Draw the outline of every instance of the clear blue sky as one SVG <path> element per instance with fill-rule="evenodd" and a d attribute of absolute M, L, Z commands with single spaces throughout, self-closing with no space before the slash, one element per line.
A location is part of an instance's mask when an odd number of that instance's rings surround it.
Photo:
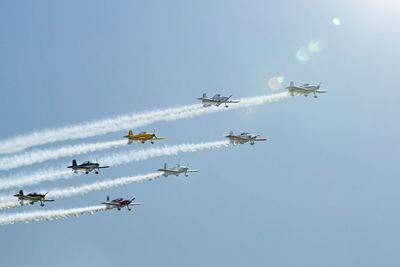
<path fill-rule="evenodd" d="M 193 119 L 151 125 L 140 130 L 154 130 L 169 137 L 167 144 L 220 140 L 229 130 L 259 133 L 269 138 L 267 143 L 156 159 L 105 170 L 98 177 L 93 174 L 69 180 L 44 184 L 26 190 L 84 183 L 96 180 L 151 172 L 164 164 L 188 163 L 201 171 L 187 179 L 173 177 L 57 201 L 48 205 L 46 209 L 86 206 L 104 201 L 106 195 L 127 197 L 134 196 L 143 204 L 132 213 L 112 211 L 51 222 L 41 222 L 0 227 L 0 266 L 260 266 L 400 266 L 399 165 L 398 83 L 400 55 L 399 2 L 388 0 L 378 1 L 272 1 L 6 1 L 0 2 L 0 139 L 37 130 L 133 112 L 193 103 L 204 92 L 230 94 L 240 97 L 274 93 L 267 85 L 272 76 L 284 76 L 286 85 L 289 81 L 318 83 L 330 92 L 317 99 L 300 97 L 256 108 L 209 115 Z M 313 40 L 318 41 L 322 49 L 306 62 L 299 62 L 295 53 Z M 115 140 L 127 133 L 119 132 L 84 141 Z M 70 162 L 69 157 L 30 168 L 26 171 Z M 96 159 L 94 155 L 77 157 L 79 161 Z M 9 212 L 28 211 L 38 207 L 23 207 Z M 341 26 L 332 24 L 333 17 L 341 18 Z M 76 142 L 54 143 L 58 146 Z"/>

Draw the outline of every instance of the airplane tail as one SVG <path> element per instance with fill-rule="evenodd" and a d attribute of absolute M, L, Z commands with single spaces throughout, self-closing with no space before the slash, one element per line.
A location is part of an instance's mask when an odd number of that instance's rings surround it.
<path fill-rule="evenodd" d="M 24 195 L 23 190 L 20 190 L 19 193 L 20 195 Z"/>
<path fill-rule="evenodd" d="M 233 136 L 235 134 L 233 133 L 235 132 L 231 131 L 230 130 L 229 135 Z"/>
<path fill-rule="evenodd" d="M 205 94 L 204 92 L 202 97 L 204 98 L 207 98 L 206 92 Z"/>
<path fill-rule="evenodd" d="M 290 86 L 294 86 L 294 82 L 292 80 L 290 83 Z"/>
<path fill-rule="evenodd" d="M 319 89 L 322 83 L 320 82 L 317 87 L 317 89 Z"/>
<path fill-rule="evenodd" d="M 109 195 L 107 195 L 106 200 L 107 201 L 111 200 L 110 199 Z"/>
<path fill-rule="evenodd" d="M 67 167 L 68 168 L 73 168 L 77 166 L 77 163 L 75 159 L 72 161 L 72 165 Z"/>
<path fill-rule="evenodd" d="M 164 169 L 167 169 L 167 163 L 164 163 Z"/>
<path fill-rule="evenodd" d="M 125 138 L 129 138 L 133 136 L 133 130 L 129 130 L 127 135 L 123 137 Z"/>

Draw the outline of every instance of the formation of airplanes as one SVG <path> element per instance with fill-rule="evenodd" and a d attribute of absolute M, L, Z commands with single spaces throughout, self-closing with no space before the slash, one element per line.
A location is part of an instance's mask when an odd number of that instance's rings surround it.
<path fill-rule="evenodd" d="M 328 92 L 320 89 L 321 83 L 318 85 L 305 84 L 296 86 L 293 81 L 286 88 L 291 96 L 300 95 L 308 96 L 309 94 L 313 94 L 315 99 L 317 97 L 316 93 L 326 93 Z M 224 137 L 228 138 L 231 144 L 247 144 L 254 145 L 255 142 L 266 141 L 266 138 L 260 138 L 260 135 L 246 132 L 236 134 L 232 131 Z M 128 139 L 128 145 L 137 142 L 144 144 L 147 140 L 154 145 L 154 141 L 165 140 L 165 137 L 157 137 L 154 132 L 146 132 L 144 131 L 137 134 L 133 134 L 133 130 L 129 130 L 127 135 L 122 137 Z M 47 193 L 43 194 L 34 192 L 25 195 L 22 189 L 18 192 L 20 193 L 13 195 L 19 199 L 21 206 L 26 202 L 32 205 L 36 202 L 40 202 L 40 206 L 43 207 L 45 202 L 52 202 L 56 200 L 46 198 Z M 232 96 L 223 96 L 217 94 L 210 98 L 204 93 L 202 97 L 197 100 L 201 100 L 203 107 L 207 107 L 214 106 L 218 107 L 223 104 L 227 107 L 231 103 L 238 103 L 241 101 L 235 100 L 230 100 Z M 86 161 L 78 165 L 75 159 L 74 159 L 71 166 L 68 166 L 72 171 L 76 173 L 80 172 L 88 174 L 93 171 L 98 174 L 100 169 L 108 168 L 111 166 L 100 166 L 100 163 L 94 162 Z M 135 198 L 129 199 L 118 198 L 111 200 L 109 196 L 107 196 L 106 201 L 101 203 L 105 205 L 109 209 L 115 209 L 120 210 L 126 206 L 129 211 L 131 210 L 130 206 L 141 205 L 141 203 L 134 202 Z M 183 173 L 187 178 L 189 173 L 199 172 L 199 170 L 190 169 L 187 165 L 177 165 L 174 167 L 168 167 L 166 162 L 163 167 L 157 170 L 162 172 L 162 176 L 167 177 L 171 175 L 178 176 Z"/>
<path fill-rule="evenodd" d="M 132 144 L 134 142 L 139 142 L 143 144 L 147 141 L 150 141 L 153 145 L 154 143 L 154 141 L 163 140 L 167 139 L 164 137 L 157 137 L 154 132 L 152 133 L 143 131 L 138 134 L 133 134 L 133 130 L 129 130 L 127 135 L 123 137 L 128 139 L 128 144 Z"/>
<path fill-rule="evenodd" d="M 88 174 L 93 171 L 95 171 L 96 174 L 98 174 L 100 169 L 109 168 L 109 166 L 100 166 L 99 163 L 95 163 L 88 161 L 83 162 L 83 163 L 78 165 L 75 159 L 72 161 L 72 165 L 67 167 L 67 168 L 71 168 L 75 173 L 82 172 Z"/>

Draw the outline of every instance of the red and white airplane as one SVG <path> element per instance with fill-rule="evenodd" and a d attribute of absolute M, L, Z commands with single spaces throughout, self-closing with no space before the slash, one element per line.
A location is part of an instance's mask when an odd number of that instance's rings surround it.
<path fill-rule="evenodd" d="M 128 207 L 127 208 L 130 212 L 131 210 L 130 206 L 137 205 L 141 205 L 141 203 L 134 202 L 135 198 L 129 199 L 118 198 L 111 201 L 109 196 L 107 196 L 106 202 L 101 203 L 105 205 L 109 209 L 117 208 L 119 210 L 124 207 Z"/>

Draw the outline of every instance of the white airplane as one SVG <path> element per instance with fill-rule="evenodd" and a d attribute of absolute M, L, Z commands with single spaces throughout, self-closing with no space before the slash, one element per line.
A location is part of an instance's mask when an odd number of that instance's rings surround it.
<path fill-rule="evenodd" d="M 211 98 L 207 97 L 206 93 L 203 93 L 203 96 L 197 99 L 202 101 L 203 107 L 217 106 L 217 107 L 221 105 L 221 104 L 225 104 L 226 109 L 229 106 L 226 104 L 231 103 L 238 103 L 241 101 L 235 100 L 229 100 L 232 96 L 232 95 L 228 97 L 229 96 L 222 96 L 219 94 L 217 94 L 212 97 Z"/>
<path fill-rule="evenodd" d="M 248 133 L 245 132 L 238 135 L 235 135 L 232 130 L 226 137 L 229 138 L 230 142 L 233 144 L 246 144 L 244 143 L 250 142 L 250 145 L 254 145 L 256 141 L 265 141 L 268 139 L 262 138 L 257 138 L 261 135 L 257 135 Z"/>
<path fill-rule="evenodd" d="M 106 202 L 101 203 L 105 205 L 109 209 L 118 208 L 116 209 L 120 211 L 122 207 L 127 207 L 127 208 L 130 212 L 131 210 L 130 206 L 137 205 L 141 205 L 141 203 L 134 202 L 135 198 L 129 199 L 118 198 L 116 199 L 110 200 L 110 197 L 108 196 L 107 195 Z"/>
<path fill-rule="evenodd" d="M 186 177 L 188 177 L 188 173 L 199 172 L 198 170 L 192 170 L 187 166 L 179 165 L 179 164 L 175 167 L 169 168 L 167 167 L 167 163 L 164 163 L 164 168 L 158 169 L 158 171 L 162 171 L 164 177 L 169 177 L 167 176 L 172 175 L 179 176 L 179 174 L 184 173 Z"/>
<path fill-rule="evenodd" d="M 290 94 L 292 96 L 296 95 L 295 94 L 307 96 L 311 93 L 314 95 L 314 98 L 318 98 L 317 97 L 316 93 L 326 93 L 329 91 L 319 90 L 321 83 L 318 84 L 320 85 L 311 85 L 307 83 L 302 85 L 296 86 L 293 81 L 291 81 L 289 86 L 287 87 L 286 88 Z"/>

